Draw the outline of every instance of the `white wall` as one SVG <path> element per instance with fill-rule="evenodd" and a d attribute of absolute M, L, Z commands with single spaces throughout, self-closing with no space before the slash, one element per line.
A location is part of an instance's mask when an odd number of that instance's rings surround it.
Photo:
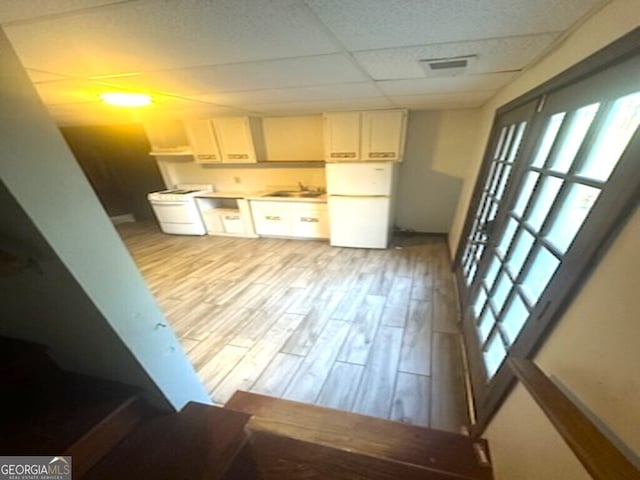
<path fill-rule="evenodd" d="M 638 369 L 640 359 L 638 314 L 640 310 L 637 288 L 640 283 L 640 261 L 637 245 L 640 234 L 640 216 L 637 212 L 626 226 L 555 329 L 535 359 L 547 374 L 554 375 L 623 440 L 636 454 L 640 453 L 640 387 Z M 509 396 L 490 424 L 485 434 L 490 443 L 497 479 L 537 480 L 543 478 L 573 480 L 590 478 L 541 413 L 522 387 L 517 387 Z M 456 249 L 495 111 L 500 106 L 526 92 L 640 25 L 640 3 L 636 0 L 614 0 L 575 30 L 560 46 L 496 95 L 482 110 L 482 117 L 477 127 L 479 134 L 469 173 L 465 180 L 449 239 L 452 254 Z"/>
<path fill-rule="evenodd" d="M 184 157 L 169 159 L 162 157 L 157 157 L 159 167 L 169 188 L 182 183 L 212 184 L 217 191 L 249 192 L 273 189 L 282 189 L 289 187 L 298 188 L 298 181 L 307 186 L 318 187 L 325 187 L 325 178 L 324 163 L 315 168 L 288 168 L 268 166 L 261 167 L 257 166 L 233 168 L 210 167 L 195 163 L 192 157 Z"/>
<path fill-rule="evenodd" d="M 3 220 L 8 219 L 1 230 L 3 236 L 30 249 L 33 245 L 43 257 L 41 274 L 30 270 L 14 280 L 2 279 L 3 309 L 10 314 L 0 322 L 0 334 L 30 339 L 47 344 L 66 368 L 102 377 L 135 383 L 179 410 L 190 399 L 209 403 L 209 398 L 170 328 L 156 328 L 156 324 L 164 322 L 163 314 L 55 125 L 42 104 L 4 34 L 0 29 L 0 175 L 3 185 Z"/>
<path fill-rule="evenodd" d="M 400 164 L 398 191 L 396 207 L 396 225 L 402 228 L 431 233 L 445 233 L 449 232 L 462 186 L 463 179 L 468 169 L 469 160 L 474 150 L 476 141 L 476 130 L 473 128 L 478 119 L 479 109 L 472 110 L 432 111 L 411 111 L 409 115 L 404 161 Z"/>
<path fill-rule="evenodd" d="M 409 115 L 404 161 L 400 164 L 396 208 L 396 225 L 401 228 L 419 232 L 444 233 L 449 231 L 462 184 L 461 176 L 455 167 L 450 170 L 442 167 L 439 171 L 435 167 L 436 163 L 448 166 L 447 160 L 454 164 L 456 155 L 449 155 L 450 151 L 446 148 L 438 150 L 438 139 L 444 135 L 453 134 L 454 130 L 450 125 L 443 125 L 444 112 L 412 111 Z"/>

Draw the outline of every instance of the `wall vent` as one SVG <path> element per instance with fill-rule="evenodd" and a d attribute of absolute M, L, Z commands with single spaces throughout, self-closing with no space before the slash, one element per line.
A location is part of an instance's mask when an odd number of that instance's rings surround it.
<path fill-rule="evenodd" d="M 443 58 L 421 59 L 418 62 L 425 72 L 427 76 L 451 76 L 460 75 L 466 73 L 471 65 L 476 61 L 478 55 L 467 55 L 465 56 Z"/>

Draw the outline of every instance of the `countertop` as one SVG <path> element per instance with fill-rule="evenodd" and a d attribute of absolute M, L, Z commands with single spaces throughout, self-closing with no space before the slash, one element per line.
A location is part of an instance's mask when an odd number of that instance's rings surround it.
<path fill-rule="evenodd" d="M 291 202 L 320 203 L 327 203 L 327 197 L 325 193 L 317 197 L 290 197 L 268 196 L 271 191 L 267 190 L 265 191 L 241 192 L 227 192 L 221 191 L 205 192 L 196 196 L 200 198 L 211 198 L 234 199 L 244 199 L 256 201 L 268 201 Z"/>
<path fill-rule="evenodd" d="M 268 194 L 264 195 L 255 196 L 249 197 L 244 197 L 249 200 L 256 201 L 267 201 L 290 202 L 319 203 L 327 203 L 327 197 L 325 193 L 317 197 L 290 197 L 268 196 Z"/>
<path fill-rule="evenodd" d="M 252 197 L 259 196 L 264 193 L 269 193 L 267 192 L 256 191 L 250 192 L 234 192 L 216 191 L 211 192 L 204 192 L 196 196 L 202 198 L 218 198 L 239 199 L 243 199 Z"/>

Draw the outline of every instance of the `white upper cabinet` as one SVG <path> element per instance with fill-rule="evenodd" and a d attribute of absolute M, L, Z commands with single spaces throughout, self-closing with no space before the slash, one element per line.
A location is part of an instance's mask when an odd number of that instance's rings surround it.
<path fill-rule="evenodd" d="M 143 125 L 152 150 L 149 154 L 156 155 L 191 155 L 191 150 L 183 126 L 180 121 L 168 119 L 157 119 L 153 121 L 146 121 Z"/>
<path fill-rule="evenodd" d="M 351 161 L 401 161 L 404 153 L 407 114 L 407 110 L 383 110 L 379 111 L 338 113 L 328 113 L 324 115 L 325 149 L 325 160 L 330 162 Z"/>
<path fill-rule="evenodd" d="M 224 117 L 212 120 L 219 147 L 222 155 L 222 161 L 226 163 L 257 163 L 256 146 L 255 142 L 261 142 L 261 131 L 259 123 L 259 119 L 255 119 L 247 117 Z"/>
<path fill-rule="evenodd" d="M 360 154 L 360 144 L 361 114 L 358 112 L 350 112 L 348 113 L 332 113 L 324 115 L 325 156 L 326 161 L 358 161 L 361 159 Z"/>
<path fill-rule="evenodd" d="M 361 136 L 362 159 L 366 161 L 387 160 L 392 160 L 399 161 L 403 158 L 405 140 L 406 120 L 407 115 L 406 111 L 400 110 L 395 110 L 391 111 L 375 111 L 362 113 L 362 138 Z"/>
<path fill-rule="evenodd" d="M 197 163 L 220 163 L 222 158 L 215 133 L 213 126 L 210 120 L 188 120 L 183 122 L 186 133 L 190 143 L 194 158 Z"/>

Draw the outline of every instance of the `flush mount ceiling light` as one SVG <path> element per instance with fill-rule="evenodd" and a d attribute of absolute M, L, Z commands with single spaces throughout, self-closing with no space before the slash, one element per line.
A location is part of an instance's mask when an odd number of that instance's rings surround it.
<path fill-rule="evenodd" d="M 443 58 L 421 59 L 418 62 L 428 76 L 453 76 L 465 73 L 469 68 L 477 59 L 477 55 L 467 55 L 462 56 Z"/>
<path fill-rule="evenodd" d="M 149 95 L 137 93 L 113 92 L 111 93 L 103 93 L 99 95 L 102 101 L 110 105 L 124 107 L 140 107 L 149 105 L 153 102 Z"/>

